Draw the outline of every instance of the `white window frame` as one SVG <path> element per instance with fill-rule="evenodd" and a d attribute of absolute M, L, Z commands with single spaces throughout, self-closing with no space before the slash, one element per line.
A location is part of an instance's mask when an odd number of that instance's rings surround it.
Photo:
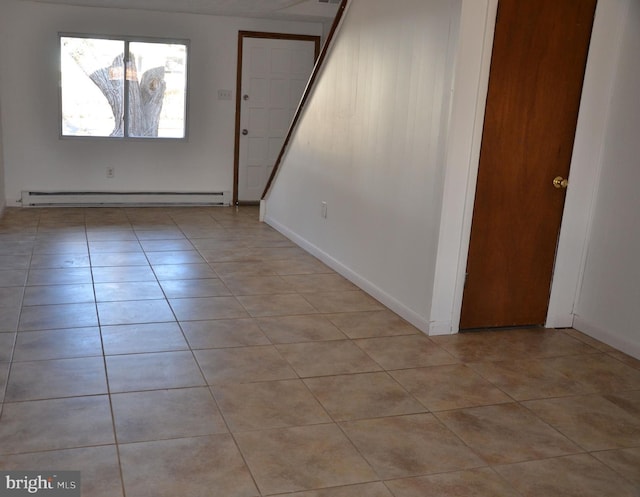
<path fill-rule="evenodd" d="M 58 64 L 59 74 L 59 97 L 58 101 L 59 107 L 58 113 L 59 135 L 60 139 L 139 141 L 188 141 L 189 131 L 190 62 L 190 40 L 186 39 L 134 36 L 104 35 L 80 33 L 58 32 L 58 47 L 60 59 Z M 124 116 L 124 136 L 78 135 L 64 134 L 63 123 L 63 111 L 62 72 L 61 59 L 62 55 L 61 40 L 66 37 L 71 38 L 84 38 L 89 39 L 122 41 L 124 45 L 124 58 L 125 68 L 130 62 L 130 56 L 129 45 L 136 42 L 147 43 L 172 44 L 184 45 L 186 61 L 185 78 L 184 120 L 183 137 L 155 137 L 129 136 L 128 110 L 129 104 L 129 80 L 124 77 Z"/>

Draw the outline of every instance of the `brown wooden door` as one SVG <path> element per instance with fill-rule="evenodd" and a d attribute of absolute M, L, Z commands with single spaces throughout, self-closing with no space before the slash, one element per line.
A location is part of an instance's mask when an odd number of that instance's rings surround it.
<path fill-rule="evenodd" d="M 568 177 L 587 54 L 595 9 L 596 0 L 500 0 L 495 34 L 471 235 L 460 327 L 462 329 L 544 324 L 547 314 L 556 248 L 566 190 L 553 188 L 553 179 L 558 176 Z"/>

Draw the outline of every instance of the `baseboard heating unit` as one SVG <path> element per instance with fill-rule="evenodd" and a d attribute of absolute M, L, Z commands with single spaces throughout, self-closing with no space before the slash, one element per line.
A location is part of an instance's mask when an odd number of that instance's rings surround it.
<path fill-rule="evenodd" d="M 169 205 L 173 206 L 190 205 L 226 206 L 231 205 L 231 192 L 226 191 L 216 192 L 70 192 L 22 191 L 21 202 L 23 207 L 79 206 L 160 206 Z"/>

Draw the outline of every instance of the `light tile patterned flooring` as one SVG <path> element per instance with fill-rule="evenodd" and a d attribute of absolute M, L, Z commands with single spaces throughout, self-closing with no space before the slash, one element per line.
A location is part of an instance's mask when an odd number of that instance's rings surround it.
<path fill-rule="evenodd" d="M 428 338 L 257 219 L 255 208 L 173 208 L 59 209 L 7 210 L 0 224 L 0 469 L 82 470 L 83 497 L 202 496 L 241 497 L 280 495 L 303 497 L 512 497 L 640 497 L 640 362 L 573 330 L 519 330 Z"/>

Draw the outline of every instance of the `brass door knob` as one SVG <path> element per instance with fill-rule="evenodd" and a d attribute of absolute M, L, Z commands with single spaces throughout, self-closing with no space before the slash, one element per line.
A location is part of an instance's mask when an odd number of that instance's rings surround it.
<path fill-rule="evenodd" d="M 553 186 L 557 189 L 566 189 L 568 185 L 568 179 L 562 178 L 561 176 L 557 176 L 553 181 Z"/>

